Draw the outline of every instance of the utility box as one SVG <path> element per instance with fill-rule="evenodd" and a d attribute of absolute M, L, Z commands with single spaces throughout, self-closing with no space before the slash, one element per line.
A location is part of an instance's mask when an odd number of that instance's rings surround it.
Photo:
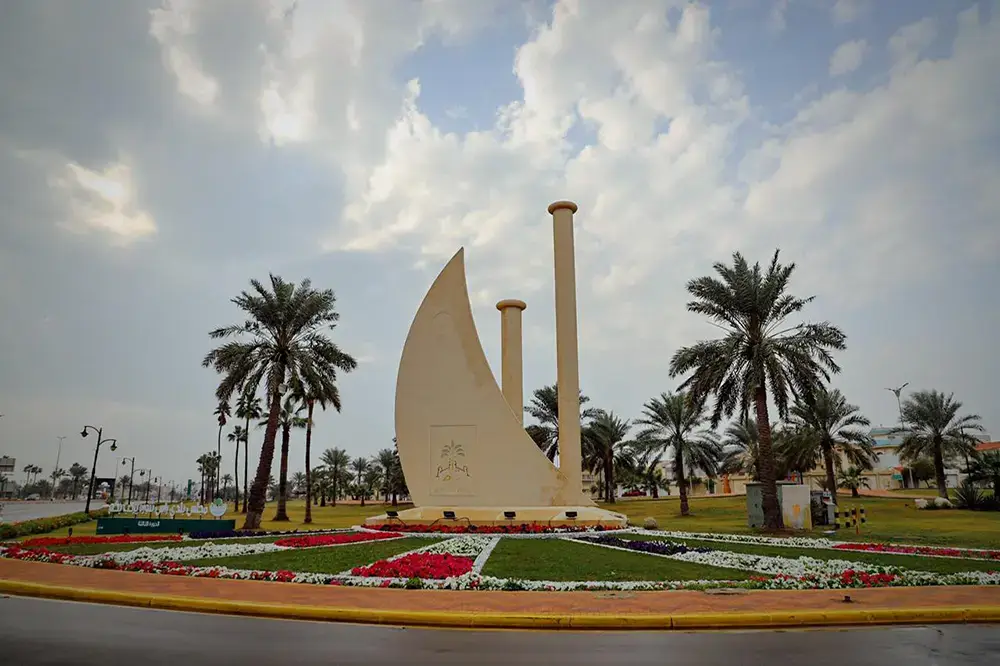
<path fill-rule="evenodd" d="M 797 484 L 792 482 L 778 481 L 777 486 L 778 502 L 782 512 L 783 521 L 786 528 L 803 530 L 812 528 L 811 502 L 809 486 Z M 763 500 L 763 485 L 759 482 L 751 482 L 746 484 L 746 496 L 748 525 L 753 528 L 761 528 L 764 523 Z"/>

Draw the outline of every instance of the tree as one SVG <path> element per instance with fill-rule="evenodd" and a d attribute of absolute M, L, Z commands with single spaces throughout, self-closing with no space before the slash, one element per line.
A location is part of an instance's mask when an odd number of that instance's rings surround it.
<path fill-rule="evenodd" d="M 371 495 L 377 502 L 377 490 L 383 482 L 385 471 L 376 463 L 372 463 L 365 472 L 362 481 L 362 501 L 367 495 Z"/>
<path fill-rule="evenodd" d="M 348 469 L 352 462 L 350 457 L 345 450 L 338 448 L 326 449 L 321 456 L 321 460 L 327 467 L 330 475 L 331 493 L 331 505 L 336 507 L 336 502 L 339 496 L 340 484 L 344 476 L 344 471 Z"/>
<path fill-rule="evenodd" d="M 61 485 L 59 480 L 68 475 L 65 469 L 58 468 L 60 469 L 55 469 L 50 473 L 49 477 L 54 486 L 58 486 Z"/>
<path fill-rule="evenodd" d="M 333 380 L 316 384 L 310 383 L 306 380 L 297 381 L 293 389 L 293 393 L 299 401 L 305 404 L 307 409 L 306 424 L 305 459 L 305 483 L 306 505 L 304 523 L 312 523 L 312 509 L 311 448 L 314 408 L 318 404 L 321 410 L 325 410 L 328 406 L 332 406 L 339 413 L 342 407 L 339 391 L 335 382 L 336 374 L 334 369 Z M 357 362 L 353 357 L 340 351 L 340 356 L 334 364 L 335 368 L 348 373 L 357 367 Z"/>
<path fill-rule="evenodd" d="M 558 393 L 555 385 L 541 387 L 535 390 L 530 404 L 523 409 L 539 423 L 528 425 L 525 429 L 534 442 L 546 454 L 550 461 L 554 461 L 559 449 L 558 434 Z M 585 422 L 596 415 L 596 410 L 589 408 L 584 410 L 583 405 L 589 401 L 588 397 L 580 393 L 581 416 L 581 422 Z"/>
<path fill-rule="evenodd" d="M 361 507 L 365 506 L 365 488 L 364 479 L 371 465 L 370 461 L 361 455 L 350 462 L 350 469 L 356 474 L 356 483 L 360 493 Z"/>
<path fill-rule="evenodd" d="M 862 476 L 862 470 L 855 466 L 849 466 L 846 470 L 842 470 L 839 475 L 838 482 L 840 487 L 850 489 L 853 498 L 857 498 L 861 495 L 858 490 L 861 487 L 870 488 L 868 480 Z"/>
<path fill-rule="evenodd" d="M 305 474 L 302 472 L 297 472 L 292 476 L 290 484 L 292 493 L 297 496 L 300 494 L 305 492 L 306 483 L 305 482 Z"/>
<path fill-rule="evenodd" d="M 672 463 L 674 478 L 679 490 L 681 516 L 689 515 L 686 473 L 702 471 L 707 477 L 714 478 L 721 455 L 721 450 L 716 433 L 704 427 L 708 421 L 703 403 L 695 402 L 687 392 L 663 393 L 645 403 L 642 416 L 635 422 L 645 428 L 636 437 L 640 446 L 658 458 L 672 451 Z"/>
<path fill-rule="evenodd" d="M 124 501 L 125 497 L 126 489 L 131 479 L 130 475 L 122 475 L 118 480 L 118 485 L 120 489 L 119 495 L 120 501 Z"/>
<path fill-rule="evenodd" d="M 821 457 L 824 463 L 827 488 L 830 489 L 835 504 L 837 482 L 834 469 L 841 466 L 836 453 L 841 453 L 850 465 L 861 470 L 872 469 L 877 461 L 872 440 L 868 433 L 870 421 L 860 413 L 858 407 L 847 402 L 839 390 L 821 388 L 812 393 L 798 398 L 790 410 L 791 428 L 785 449 L 786 457 L 791 461 L 804 458 L 808 460 L 806 470 L 815 467 L 814 460 Z"/>
<path fill-rule="evenodd" d="M 753 402 L 758 427 L 759 473 L 763 488 L 764 526 L 770 529 L 781 529 L 783 523 L 777 496 L 776 474 L 768 405 L 768 389 L 781 418 L 787 418 L 790 394 L 809 394 L 840 369 L 829 352 L 846 348 L 846 335 L 828 322 L 789 325 L 785 319 L 803 309 L 814 297 L 802 299 L 785 293 L 796 264 L 779 264 L 776 250 L 765 274 L 757 262 L 751 267 L 740 253 L 734 253 L 732 267 L 718 261 L 713 267 L 718 277 L 707 276 L 688 281 L 687 289 L 694 299 L 686 305 L 688 310 L 707 317 L 727 333 L 722 338 L 700 342 L 677 351 L 671 361 L 670 376 L 689 374 L 680 387 L 691 392 L 693 401 L 700 403 L 710 395 L 715 397 L 711 425 L 716 428 L 723 416 L 730 417 L 737 411 L 741 421 L 746 421 Z"/>
<path fill-rule="evenodd" d="M 894 432 L 903 434 L 903 441 L 897 450 L 901 461 L 912 461 L 924 456 L 930 457 L 934 464 L 938 495 L 943 498 L 948 498 L 944 464 L 945 458 L 967 454 L 975 456 L 978 439 L 965 431 L 984 432 L 978 415 L 958 415 L 963 403 L 954 400 L 954 395 L 931 390 L 914 392 L 902 405 L 902 421 L 909 425 L 905 428 L 897 428 Z"/>
<path fill-rule="evenodd" d="M 227 436 L 228 442 L 235 442 L 234 467 L 235 480 L 234 485 L 235 494 L 234 503 L 234 511 L 240 511 L 239 500 L 240 495 L 239 488 L 239 454 L 240 444 L 246 442 L 249 433 L 240 425 L 236 425 L 233 430 Z"/>
<path fill-rule="evenodd" d="M 391 496 L 394 507 L 397 504 L 396 497 L 402 476 L 401 469 L 397 453 L 394 449 L 385 448 L 378 451 L 375 457 L 375 461 L 382 470 L 382 482 L 381 489 L 386 501 L 389 501 Z"/>
<path fill-rule="evenodd" d="M 56 491 L 61 497 L 65 498 L 72 493 L 74 484 L 73 479 L 62 477 L 58 481 L 58 486 Z"/>
<path fill-rule="evenodd" d="M 216 455 L 219 457 L 221 464 L 221 451 L 222 431 L 227 422 L 227 420 L 230 415 L 230 407 L 228 399 L 221 399 L 214 412 L 218 422 L 217 449 Z M 218 495 L 218 480 L 214 488 L 214 494 Z"/>
<path fill-rule="evenodd" d="M 302 428 L 306 427 L 306 420 L 299 415 L 304 407 L 298 403 L 294 394 L 286 397 L 279 416 L 278 424 L 281 429 L 282 437 L 279 472 L 277 503 L 277 509 L 273 521 L 290 521 L 287 510 L 288 462 L 291 432 L 292 428 Z"/>
<path fill-rule="evenodd" d="M 604 484 L 604 500 L 609 503 L 615 503 L 615 476 L 616 460 L 627 455 L 632 442 L 626 439 L 632 426 L 631 421 L 621 419 L 612 412 L 601 410 L 595 410 L 594 418 L 584 431 L 583 437 L 594 461 L 601 471 Z"/>
<path fill-rule="evenodd" d="M 69 470 L 69 474 L 72 480 L 72 493 L 74 501 L 77 498 L 80 487 L 83 481 L 84 476 L 89 472 L 88 468 L 83 466 L 78 463 L 73 463 Z"/>
<path fill-rule="evenodd" d="M 248 448 L 248 442 L 250 425 L 250 421 L 262 418 L 260 398 L 256 397 L 252 392 L 243 392 L 237 402 L 236 417 L 244 420 L 244 478 L 242 512 L 247 513 L 249 475 L 248 463 L 249 459 Z"/>
<path fill-rule="evenodd" d="M 922 480 L 930 488 L 930 481 L 935 478 L 935 469 L 934 462 L 929 458 L 924 455 L 909 462 L 908 467 L 910 476 L 914 483 L 916 488 L 919 488 L 919 484 Z"/>
<path fill-rule="evenodd" d="M 993 450 L 982 454 L 971 464 L 969 476 L 973 481 L 980 482 L 985 482 L 991 484 L 993 492 L 993 503 L 1000 502 L 1000 451 Z"/>
<path fill-rule="evenodd" d="M 222 496 L 224 499 L 227 495 L 228 487 L 233 481 L 233 476 L 228 473 L 222 476 L 221 481 L 223 485 L 222 492 Z"/>
<path fill-rule="evenodd" d="M 651 497 L 655 499 L 659 497 L 659 489 L 665 489 L 670 494 L 669 481 L 663 473 L 660 463 L 662 458 L 658 450 L 644 452 L 645 454 L 640 453 L 638 459 L 631 456 L 621 459 L 620 464 L 616 464 L 616 476 L 629 477 L 649 491 Z"/>
<path fill-rule="evenodd" d="M 268 418 L 258 467 L 250 493 L 250 500 L 244 528 L 259 529 L 266 499 L 267 481 L 273 460 L 282 399 L 287 388 L 286 381 L 300 379 L 309 385 L 333 386 L 345 355 L 322 331 L 334 329 L 340 316 L 335 309 L 336 298 L 332 290 L 316 291 L 307 278 L 297 286 L 272 274 L 268 288 L 255 279 L 251 281 L 252 290 L 243 292 L 232 301 L 250 317 L 245 323 L 217 329 L 209 333 L 213 339 L 249 337 L 249 340 L 230 340 L 208 353 L 203 360 L 204 367 L 212 367 L 223 376 L 215 394 L 220 401 L 237 394 L 255 393 L 264 382 L 268 407 Z"/>

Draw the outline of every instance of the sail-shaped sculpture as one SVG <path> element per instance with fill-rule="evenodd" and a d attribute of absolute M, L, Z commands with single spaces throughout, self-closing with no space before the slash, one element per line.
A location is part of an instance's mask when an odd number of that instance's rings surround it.
<path fill-rule="evenodd" d="M 434 281 L 413 319 L 401 356 L 396 385 L 395 423 L 398 453 L 414 508 L 399 513 L 404 521 L 432 522 L 449 517 L 484 524 L 510 521 L 618 525 L 626 524 L 625 516 L 599 509 L 584 491 L 579 467 L 567 473 L 553 465 L 535 444 L 501 392 L 485 356 L 474 322 L 466 281 L 463 249 L 459 249 Z M 386 515 L 368 519 L 369 525 L 385 521 Z"/>

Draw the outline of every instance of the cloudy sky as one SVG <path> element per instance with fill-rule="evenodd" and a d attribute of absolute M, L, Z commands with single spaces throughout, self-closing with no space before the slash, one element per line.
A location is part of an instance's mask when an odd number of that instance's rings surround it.
<path fill-rule="evenodd" d="M 343 322 L 332 335 L 361 365 L 342 381 L 344 412 L 319 416 L 314 446 L 368 455 L 391 443 L 396 364 L 410 320 L 438 269 L 465 245 L 470 291 L 485 350 L 499 370 L 499 298 L 524 299 L 526 392 L 555 379 L 550 201 L 577 201 L 577 255 L 582 387 L 597 405 L 634 417 L 649 396 L 676 388 L 666 369 L 674 350 L 716 331 L 685 310 L 684 284 L 736 250 L 765 262 L 776 247 L 798 264 L 793 292 L 817 297 L 804 316 L 838 323 L 849 336 L 836 385 L 878 425 L 897 421 L 896 399 L 884 388 L 901 384 L 952 391 L 995 435 L 1000 432 L 999 356 L 1000 294 L 1000 4 L 993 0 L 738 0 L 697 4 L 669 1 L 316 0 L 71 2 L 7 0 L 0 11 L 0 452 L 52 469 L 59 435 L 67 435 L 60 465 L 90 464 L 93 440 L 78 438 L 83 423 L 99 425 L 143 466 L 178 482 L 195 476 L 194 458 L 215 446 L 214 375 L 199 364 L 211 345 L 207 331 L 242 319 L 228 299 L 269 272 L 335 289 Z M 294 440 L 291 469 L 302 469 L 302 441 Z M 111 473 L 116 453 L 104 456 L 98 472 Z"/>

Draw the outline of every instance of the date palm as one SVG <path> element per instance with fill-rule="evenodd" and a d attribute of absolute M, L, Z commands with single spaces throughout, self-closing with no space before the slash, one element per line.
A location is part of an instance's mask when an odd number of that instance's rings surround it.
<path fill-rule="evenodd" d="M 227 400 L 220 400 L 213 414 L 217 417 L 218 426 L 217 445 L 217 455 L 221 463 L 221 450 L 222 432 L 231 413 L 230 405 Z M 214 494 L 218 495 L 218 480 L 215 481 Z"/>
<path fill-rule="evenodd" d="M 845 470 L 841 470 L 838 476 L 837 481 L 840 487 L 850 489 L 853 498 L 860 498 L 859 487 L 870 488 L 869 482 L 862 474 L 862 470 L 855 466 L 850 466 Z M 835 491 L 831 491 L 835 496 Z"/>
<path fill-rule="evenodd" d="M 795 400 L 790 410 L 790 430 L 784 446 L 776 448 L 783 451 L 789 462 L 802 461 L 798 468 L 813 469 L 817 459 L 822 457 L 826 478 L 826 486 L 832 494 L 833 502 L 837 502 L 835 469 L 840 467 L 838 452 L 846 459 L 850 466 L 861 470 L 872 469 L 878 459 L 873 447 L 874 442 L 868 434 L 871 424 L 869 420 L 861 414 L 858 407 L 847 402 L 839 390 L 822 388 Z"/>
<path fill-rule="evenodd" d="M 337 370 L 345 355 L 325 334 L 324 329 L 332 331 L 340 317 L 335 309 L 336 299 L 332 290 L 315 290 L 308 279 L 297 285 L 272 275 L 268 286 L 252 279 L 250 291 L 244 291 L 232 301 L 249 317 L 244 323 L 216 329 L 209 334 L 214 339 L 233 338 L 208 353 L 202 362 L 205 367 L 213 367 L 222 377 L 215 395 L 220 401 L 229 399 L 235 394 L 255 394 L 264 383 L 267 406 L 267 424 L 256 474 L 250 490 L 250 498 L 244 529 L 259 528 L 266 500 L 267 482 L 272 464 L 282 402 L 289 381 L 300 380 L 311 386 L 335 384 Z"/>
<path fill-rule="evenodd" d="M 242 512 L 246 514 L 248 503 L 249 472 L 248 465 L 249 458 L 248 447 L 250 421 L 259 419 L 263 417 L 260 398 L 255 396 L 252 392 L 243 392 L 238 400 L 235 414 L 237 418 L 244 419 L 244 460 L 243 495 Z"/>
<path fill-rule="evenodd" d="M 234 469 L 234 488 L 235 492 L 234 505 L 234 511 L 240 511 L 239 471 L 239 454 L 240 444 L 246 442 L 248 434 L 242 425 L 236 425 L 233 430 L 227 436 L 228 442 L 235 442 Z"/>
<path fill-rule="evenodd" d="M 980 441 L 966 431 L 984 432 L 978 415 L 959 415 L 963 403 L 954 400 L 954 395 L 931 390 L 914 392 L 902 405 L 902 421 L 909 425 L 905 428 L 897 428 L 894 432 L 903 434 L 903 440 L 898 449 L 899 458 L 904 461 L 913 461 L 923 456 L 931 457 L 934 465 L 938 496 L 948 499 L 945 472 L 945 459 L 961 455 L 975 456 L 977 452 L 975 447 Z"/>
<path fill-rule="evenodd" d="M 714 478 L 721 455 L 721 450 L 716 433 L 706 427 L 708 419 L 703 403 L 695 402 L 686 392 L 664 393 L 646 402 L 641 417 L 635 422 L 644 428 L 637 436 L 637 446 L 658 459 L 670 452 L 674 478 L 679 490 L 681 516 L 689 515 L 687 471 L 696 474 L 699 470 L 710 478 Z"/>
<path fill-rule="evenodd" d="M 840 369 L 829 352 L 846 348 L 846 335 L 830 323 L 792 324 L 786 319 L 802 310 L 815 297 L 798 298 L 786 293 L 795 264 L 779 264 L 776 250 L 765 272 L 757 262 L 752 267 L 740 253 L 734 253 L 732 266 L 719 262 L 713 266 L 717 275 L 697 278 L 688 282 L 687 289 L 693 298 L 686 306 L 689 311 L 706 316 L 726 334 L 719 339 L 702 341 L 677 351 L 671 361 L 670 376 L 687 375 L 680 388 L 690 391 L 696 403 L 715 396 L 710 425 L 717 427 L 723 416 L 730 417 L 737 411 L 741 420 L 748 418 L 753 403 L 759 434 L 759 473 L 763 488 L 764 526 L 771 529 L 781 529 L 783 522 L 777 498 L 776 474 L 768 405 L 769 398 L 773 401 L 781 418 L 787 418 L 790 397 L 814 391 Z"/>
<path fill-rule="evenodd" d="M 620 463 L 623 456 L 627 456 L 632 442 L 627 439 L 633 424 L 629 420 L 620 418 L 612 412 L 596 410 L 594 418 L 584 431 L 583 436 L 594 462 L 594 467 L 601 470 L 604 486 L 604 500 L 609 503 L 615 503 L 615 482 L 616 460 Z"/>
<path fill-rule="evenodd" d="M 359 491 L 361 502 L 361 506 L 365 506 L 365 482 L 364 484 L 365 475 L 368 474 L 371 464 L 369 460 L 363 456 L 359 456 L 350 462 L 350 468 L 356 476 L 356 484 Z"/>
<path fill-rule="evenodd" d="M 288 473 L 288 462 L 290 447 L 291 432 L 293 428 L 298 429 L 306 427 L 306 419 L 300 415 L 305 406 L 297 401 L 297 396 L 293 393 L 285 399 L 279 414 L 278 425 L 281 431 L 281 442 L 278 487 L 276 514 L 272 520 L 282 522 L 290 520 L 287 511 Z M 266 421 L 260 424 L 266 426 Z"/>
<path fill-rule="evenodd" d="M 524 411 L 539 423 L 529 425 L 525 428 L 529 435 L 536 444 L 546 455 L 553 462 L 559 450 L 558 433 L 559 412 L 558 403 L 558 393 L 556 385 L 549 385 L 535 390 L 530 404 L 524 407 Z M 596 410 L 592 408 L 583 408 L 584 403 L 589 402 L 589 398 L 581 393 L 579 401 L 581 406 L 581 421 L 585 422 L 596 415 Z"/>
<path fill-rule="evenodd" d="M 993 502 L 1000 502 L 1000 451 L 993 450 L 985 453 L 979 456 L 972 464 L 969 471 L 969 477 L 976 482 L 987 482 L 991 484 L 993 491 Z"/>
<path fill-rule="evenodd" d="M 76 499 L 85 475 L 89 472 L 88 468 L 78 463 L 73 463 L 69 469 L 69 474 L 72 480 L 72 489 L 73 499 Z"/>
<path fill-rule="evenodd" d="M 304 381 L 297 381 L 293 387 L 293 394 L 295 398 L 306 406 L 307 412 L 306 418 L 305 453 L 305 483 L 306 505 L 304 523 L 312 523 L 312 511 L 311 446 L 314 421 L 314 410 L 317 405 L 324 411 L 330 405 L 339 413 L 342 408 L 338 387 L 331 381 L 314 385 Z M 357 362 L 353 357 L 345 353 L 341 353 L 335 364 L 336 368 L 348 373 L 357 367 Z"/>
<path fill-rule="evenodd" d="M 321 461 L 326 467 L 328 471 L 331 490 L 331 505 L 336 507 L 336 502 L 339 496 L 339 492 L 344 475 L 345 470 L 348 470 L 352 460 L 345 450 L 338 448 L 331 448 L 324 451 L 320 457 Z"/>

